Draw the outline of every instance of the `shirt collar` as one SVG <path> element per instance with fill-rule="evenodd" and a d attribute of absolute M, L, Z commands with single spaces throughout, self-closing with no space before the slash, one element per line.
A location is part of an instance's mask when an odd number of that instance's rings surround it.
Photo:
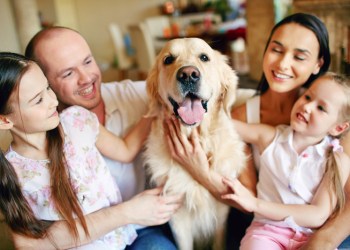
<path fill-rule="evenodd" d="M 309 151 L 307 152 L 312 153 L 308 150 L 312 150 L 312 152 L 316 152 L 319 156 L 323 157 L 330 146 L 331 140 L 332 140 L 331 136 L 326 136 L 321 142 L 315 145 L 307 147 L 304 151 L 304 152 Z M 284 132 L 283 130 L 282 134 L 278 140 L 279 142 L 284 143 L 288 143 L 290 148 L 294 148 L 292 143 L 293 141 L 293 131 L 291 127 L 286 125 L 281 125 L 278 127 L 285 127 Z"/>
<path fill-rule="evenodd" d="M 105 108 L 106 116 L 107 116 L 115 112 L 116 111 L 118 111 L 118 103 L 114 101 L 114 99 L 113 95 L 107 86 L 108 83 L 101 83 L 101 93 L 102 99 L 105 104 Z"/>

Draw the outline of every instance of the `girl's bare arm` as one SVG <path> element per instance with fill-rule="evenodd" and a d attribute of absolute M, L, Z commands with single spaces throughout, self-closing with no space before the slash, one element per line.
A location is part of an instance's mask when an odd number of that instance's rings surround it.
<path fill-rule="evenodd" d="M 90 237 L 86 235 L 78 220 L 76 221 L 79 232 L 79 239 L 76 246 L 75 240 L 72 236 L 65 221 L 58 221 L 53 223 L 48 232 L 48 236 L 41 239 L 34 239 L 13 233 L 12 235 L 16 249 L 20 249 L 27 250 L 31 249 L 36 250 L 65 249 L 83 245 L 95 240 L 119 227 L 129 224 L 139 224 L 147 226 L 163 224 L 168 221 L 173 214 L 182 204 L 182 195 L 165 196 L 161 196 L 162 188 L 147 190 L 141 193 L 130 200 L 111 207 L 107 207 L 85 216 L 89 231 Z"/>
<path fill-rule="evenodd" d="M 114 160 L 125 162 L 130 162 L 134 159 L 137 154 L 141 149 L 151 129 L 151 125 L 153 118 L 145 118 L 143 117 L 132 129 L 123 139 L 119 137 L 109 131 L 101 125 L 99 127 L 100 129 L 96 145 L 100 152 L 104 155 Z"/>
<path fill-rule="evenodd" d="M 329 192 L 329 184 L 327 179 L 325 178 L 321 183 L 311 203 L 303 205 L 295 204 L 284 204 L 267 201 L 259 199 L 251 195 L 245 187 L 237 180 L 223 179 L 224 183 L 229 186 L 232 191 L 231 194 L 224 195 L 223 198 L 232 200 L 236 202 L 249 212 L 254 212 L 272 220 L 281 221 L 291 216 L 298 225 L 309 228 L 317 228 L 323 225 L 331 214 L 335 205 L 335 196 Z M 349 174 L 349 168 L 350 164 L 349 157 L 344 153 L 336 155 L 340 166 L 341 176 L 344 176 L 343 185 L 344 185 Z"/>

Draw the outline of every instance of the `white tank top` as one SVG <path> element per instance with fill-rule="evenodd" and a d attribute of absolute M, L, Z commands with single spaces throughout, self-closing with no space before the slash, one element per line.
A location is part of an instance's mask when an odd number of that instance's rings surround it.
<path fill-rule="evenodd" d="M 246 111 L 247 123 L 260 123 L 260 96 L 258 95 L 255 96 L 247 100 L 246 105 Z M 260 154 L 258 149 L 255 145 L 251 145 L 252 147 L 252 153 L 255 166 L 258 171 L 260 167 Z"/>

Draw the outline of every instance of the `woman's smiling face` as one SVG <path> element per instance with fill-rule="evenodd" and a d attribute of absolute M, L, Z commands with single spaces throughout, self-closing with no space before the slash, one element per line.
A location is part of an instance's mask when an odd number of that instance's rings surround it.
<path fill-rule="evenodd" d="M 270 88 L 274 91 L 282 93 L 288 92 L 302 86 L 307 81 L 311 74 L 316 74 L 318 73 L 323 62 L 322 59 L 318 59 L 319 51 L 320 47 L 316 36 L 312 31 L 296 23 L 288 23 L 277 28 L 271 38 L 263 58 L 263 70 Z"/>

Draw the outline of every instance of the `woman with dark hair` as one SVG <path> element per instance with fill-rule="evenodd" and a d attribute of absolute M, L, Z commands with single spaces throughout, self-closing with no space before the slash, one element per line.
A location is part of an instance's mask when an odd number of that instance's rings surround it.
<path fill-rule="evenodd" d="M 309 84 L 328 70 L 330 63 L 330 56 L 328 32 L 323 22 L 316 16 L 304 13 L 296 13 L 285 18 L 275 25 L 270 34 L 263 57 L 263 74 L 256 95 L 244 104 L 232 110 L 232 118 L 250 123 L 263 123 L 275 126 L 281 124 L 290 124 L 290 112 L 295 102 Z M 199 144 L 195 142 L 194 138 L 187 140 L 186 138 L 168 137 L 169 145 L 173 153 L 175 160 L 179 161 L 197 181 L 203 185 L 216 197 L 221 200 L 221 195 L 227 193 L 227 188 L 222 181 L 222 176 L 210 171 L 208 161 Z M 241 239 L 254 216 L 241 212 L 238 204 L 230 203 L 232 207 L 228 221 L 228 229 L 227 233 L 228 249 L 238 249 Z M 238 179 L 256 195 L 257 172 L 259 168 L 259 151 L 253 148 L 253 159 L 249 160 L 245 171 Z M 345 152 L 350 154 L 350 147 L 344 147 Z M 247 148 L 247 154 L 251 153 L 250 148 Z M 344 140 L 349 140 L 347 135 Z"/>
<path fill-rule="evenodd" d="M 309 75 L 308 80 L 301 86 L 308 87 L 311 82 L 319 76 L 325 73 L 328 69 L 330 65 L 331 59 L 330 54 L 329 43 L 328 32 L 325 26 L 320 20 L 319 18 L 313 15 L 302 13 L 297 13 L 292 15 L 288 16 L 275 25 L 272 30 L 269 37 L 265 49 L 264 56 L 268 48 L 272 38 L 276 30 L 283 25 L 293 23 L 308 29 L 314 33 L 318 42 L 319 49 L 318 58 L 323 60 L 323 62 L 318 73 Z M 266 92 L 269 88 L 269 83 L 265 75 L 264 71 L 259 83 L 258 88 L 259 93 L 262 94 Z"/>

